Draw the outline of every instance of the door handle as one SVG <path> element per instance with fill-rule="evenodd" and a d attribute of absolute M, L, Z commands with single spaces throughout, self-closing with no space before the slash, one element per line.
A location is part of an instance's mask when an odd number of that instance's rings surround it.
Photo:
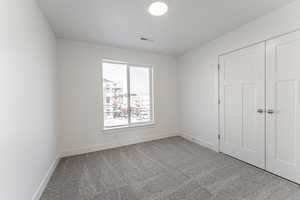
<path fill-rule="evenodd" d="M 264 113 L 264 109 L 257 109 L 257 112 L 260 113 Z"/>
<path fill-rule="evenodd" d="M 270 109 L 268 109 L 267 112 L 269 114 L 274 114 L 276 112 L 274 110 Z"/>

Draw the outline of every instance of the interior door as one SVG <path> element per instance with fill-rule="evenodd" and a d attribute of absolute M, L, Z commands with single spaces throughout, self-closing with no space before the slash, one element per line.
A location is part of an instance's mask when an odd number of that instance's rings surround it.
<path fill-rule="evenodd" d="M 265 168 L 265 82 L 265 43 L 261 43 L 256 45 L 227 54 L 220 57 L 220 69 L 219 73 L 220 81 L 220 132 L 221 136 L 220 141 L 220 151 L 261 168 Z"/>
<path fill-rule="evenodd" d="M 296 32 L 271 40 L 267 42 L 267 115 L 266 113 L 267 121 L 267 141 L 266 145 L 267 149 L 267 170 L 296 182 L 300 183 L 300 32 Z"/>

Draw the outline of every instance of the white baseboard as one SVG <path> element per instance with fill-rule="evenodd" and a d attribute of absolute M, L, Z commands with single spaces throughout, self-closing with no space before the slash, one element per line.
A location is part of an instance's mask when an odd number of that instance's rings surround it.
<path fill-rule="evenodd" d="M 188 134 L 180 133 L 182 134 L 174 133 L 168 133 L 170 134 L 165 134 L 148 137 L 142 138 L 133 139 L 121 142 L 122 143 L 115 143 L 96 145 L 79 148 L 70 149 L 62 151 L 61 153 L 50 166 L 45 176 L 42 180 L 37 190 L 34 195 L 33 194 L 32 200 L 39 200 L 47 185 L 51 177 L 59 162 L 60 158 L 70 156 L 83 154 L 98 151 L 114 148 L 124 146 L 140 143 L 145 142 L 161 139 L 170 137 L 179 136 L 203 146 L 215 151 L 218 151 L 216 145 L 203 141 Z"/>
<path fill-rule="evenodd" d="M 79 148 L 66 150 L 60 153 L 60 154 L 52 163 L 37 189 L 32 198 L 32 200 L 39 200 L 56 168 L 59 162 L 60 158 L 70 156 L 82 154 L 92 152 L 108 149 L 135 144 L 139 143 L 144 142 L 160 139 L 177 136 L 180 134 L 174 133 L 169 133 L 171 134 L 166 134 L 153 136 L 144 138 L 134 139 L 128 140 L 121 143 L 114 143 L 97 145 Z"/>
<path fill-rule="evenodd" d="M 45 189 L 49 181 L 59 162 L 60 158 L 58 155 L 51 165 L 48 170 L 46 174 L 42 180 L 39 186 L 38 187 L 37 191 L 35 193 L 32 198 L 32 200 L 39 200 Z"/>
<path fill-rule="evenodd" d="M 64 150 L 62 151 L 60 156 L 62 157 L 66 157 L 71 156 L 83 154 L 92 152 L 104 150 L 114 148 L 130 145 L 139 143 L 146 142 L 154 140 L 166 138 L 170 137 L 179 136 L 179 134 L 177 133 L 168 133 L 170 134 L 165 134 L 148 137 L 132 139 L 125 141 L 113 143 L 103 144 L 96 145 L 83 147 Z"/>
<path fill-rule="evenodd" d="M 191 135 L 192 134 L 181 133 L 180 136 L 188 140 L 196 143 L 200 145 L 210 149 L 214 151 L 218 152 L 218 148 L 215 144 L 204 141 Z"/>

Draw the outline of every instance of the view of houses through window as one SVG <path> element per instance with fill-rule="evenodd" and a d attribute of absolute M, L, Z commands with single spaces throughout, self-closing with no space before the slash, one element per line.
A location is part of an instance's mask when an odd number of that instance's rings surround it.
<path fill-rule="evenodd" d="M 110 128 L 123 126 L 127 126 L 138 123 L 147 123 L 152 121 L 152 92 L 151 90 L 152 70 L 150 67 L 138 66 L 132 66 L 128 64 L 109 62 L 103 62 L 103 98 L 104 120 L 104 128 Z"/>

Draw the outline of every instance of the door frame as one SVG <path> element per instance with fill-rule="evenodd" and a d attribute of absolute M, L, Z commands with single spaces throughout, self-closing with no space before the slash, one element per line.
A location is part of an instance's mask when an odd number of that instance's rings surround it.
<path fill-rule="evenodd" d="M 245 45 L 239 48 L 236 48 L 232 50 L 226 51 L 223 53 L 218 54 L 217 57 L 217 80 L 218 84 L 217 85 L 217 104 L 218 118 L 217 116 L 218 122 L 218 131 L 216 136 L 217 140 L 217 152 L 222 154 L 220 146 L 221 142 L 220 138 L 221 134 L 220 127 L 220 57 L 228 54 L 233 53 L 237 51 L 257 45 L 264 42 L 265 44 L 265 57 L 266 55 L 266 43 L 270 40 L 272 40 L 295 32 L 300 31 L 300 28 L 293 30 L 267 38 L 263 40 Z M 265 71 L 266 69 L 266 60 L 265 58 Z M 265 127 L 265 134 L 266 132 L 266 125 Z M 265 92 L 266 90 L 267 88 L 265 88 Z M 266 72 L 265 75 L 266 77 Z M 266 133 L 265 136 L 266 138 Z M 266 146 L 265 149 L 266 151 Z M 266 155 L 265 158 L 266 160 Z M 265 86 L 266 87 L 266 83 Z"/>
<path fill-rule="evenodd" d="M 225 54 L 219 56 L 218 59 L 219 64 L 218 67 L 218 125 L 219 133 L 220 137 L 218 137 L 218 152 L 228 154 L 228 155 L 252 164 L 262 169 L 266 169 L 266 111 L 265 113 L 266 107 L 266 41 L 261 42 L 253 44 L 246 47 L 235 50 Z M 256 58 L 254 59 L 259 59 L 259 64 L 252 66 L 258 69 L 258 73 L 253 80 L 259 88 L 257 88 L 258 95 L 254 113 L 252 114 L 256 115 L 255 119 L 255 123 L 258 125 L 255 129 L 257 135 L 256 140 L 256 147 L 252 150 L 260 154 L 253 153 L 255 152 L 250 153 L 249 149 L 243 145 L 235 150 L 231 148 L 229 143 L 225 142 L 224 138 L 225 133 L 220 130 L 225 131 L 224 128 L 225 124 L 223 124 L 225 119 L 224 112 L 224 106 L 225 99 L 223 99 L 225 96 L 222 83 L 224 81 L 223 77 L 226 70 L 224 72 L 224 60 L 227 56 L 232 57 L 244 55 L 245 52 L 247 56 L 250 52 L 251 54 L 255 51 Z M 263 109 L 263 113 L 257 114 L 256 111 L 257 108 Z M 244 137 L 242 135 L 240 139 Z M 256 52 L 258 49 L 259 53 Z M 260 120 L 264 120 L 263 122 Z"/>

